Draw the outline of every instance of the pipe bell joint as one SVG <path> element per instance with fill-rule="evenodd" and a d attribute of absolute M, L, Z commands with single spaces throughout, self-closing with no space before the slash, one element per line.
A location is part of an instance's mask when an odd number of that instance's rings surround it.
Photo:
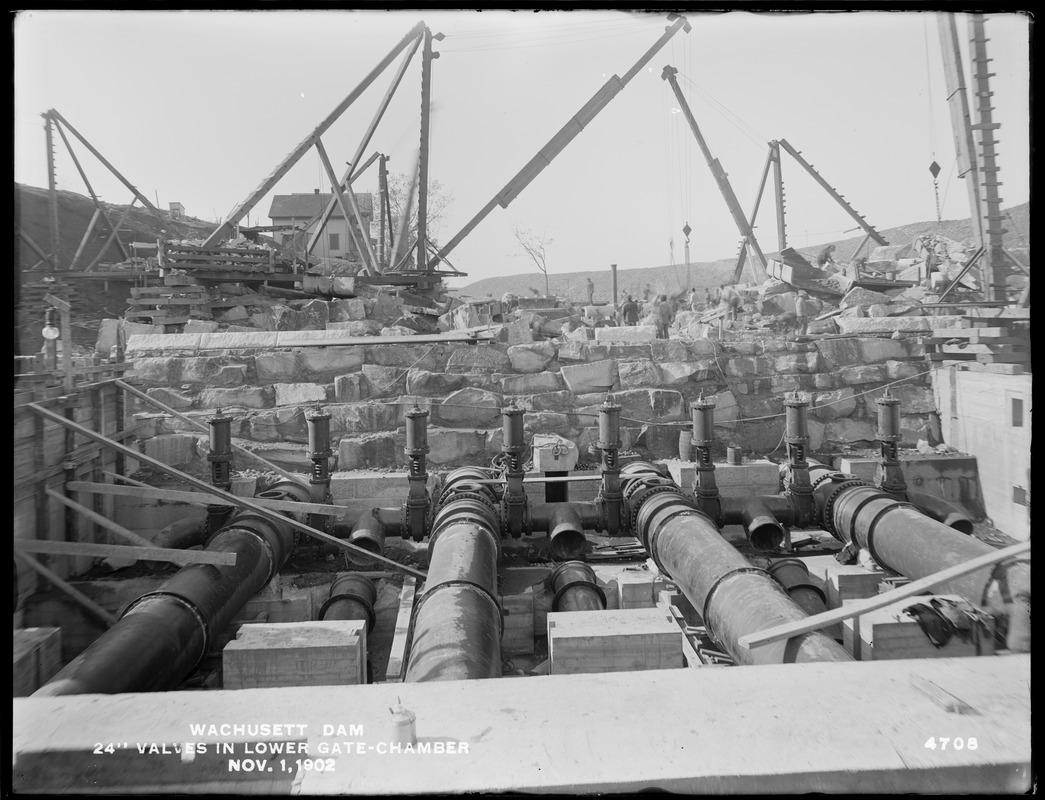
<path fill-rule="evenodd" d="M 368 634 L 372 631 L 376 622 L 375 606 L 377 595 L 376 585 L 369 578 L 356 574 L 349 574 L 336 579 L 330 586 L 329 595 L 318 613 L 318 620 L 352 620 L 365 621 Z"/>
<path fill-rule="evenodd" d="M 605 610 L 608 604 L 604 590 L 598 585 L 595 574 L 591 567 L 582 561 L 573 560 L 561 564 L 550 576 L 551 589 L 554 593 L 552 608 L 553 612 L 568 611 Z"/>

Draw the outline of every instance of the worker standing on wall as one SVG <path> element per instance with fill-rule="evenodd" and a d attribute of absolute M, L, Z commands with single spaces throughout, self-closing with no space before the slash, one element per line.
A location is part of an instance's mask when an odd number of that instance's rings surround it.
<path fill-rule="evenodd" d="M 807 329 L 810 318 L 816 313 L 816 309 L 805 290 L 800 290 L 795 305 L 795 334 L 804 336 L 807 332 Z"/>
<path fill-rule="evenodd" d="M 638 305 L 633 299 L 632 295 L 628 294 L 626 300 L 621 309 L 624 325 L 629 326 L 636 326 L 639 316 L 639 309 Z"/>
<path fill-rule="evenodd" d="M 741 304 L 740 298 L 739 294 L 733 286 L 724 284 L 721 288 L 720 297 L 720 307 L 725 308 L 726 316 L 730 321 L 736 321 L 738 310 Z"/>
<path fill-rule="evenodd" d="M 588 300 L 588 305 L 594 305 L 594 284 L 591 278 L 589 277 L 586 284 L 586 288 Z"/>
<path fill-rule="evenodd" d="M 672 318 L 672 309 L 671 304 L 668 300 L 667 295 L 661 295 L 656 308 L 657 333 L 656 338 L 663 339 L 669 339 L 669 333 L 668 333 Z"/>

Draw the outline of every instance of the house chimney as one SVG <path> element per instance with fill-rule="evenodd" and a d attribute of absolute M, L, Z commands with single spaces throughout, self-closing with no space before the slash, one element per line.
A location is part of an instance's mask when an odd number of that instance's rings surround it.
<path fill-rule="evenodd" d="M 314 194 L 317 195 L 321 192 L 320 191 L 317 187 L 315 190 L 314 188 Z"/>

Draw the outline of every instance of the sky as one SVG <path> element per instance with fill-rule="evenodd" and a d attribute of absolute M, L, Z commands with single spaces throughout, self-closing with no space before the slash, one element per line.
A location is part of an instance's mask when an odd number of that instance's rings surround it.
<path fill-rule="evenodd" d="M 15 182 L 48 186 L 42 113 L 53 107 L 145 195 L 162 208 L 180 201 L 188 214 L 211 221 L 225 219 L 420 21 L 446 37 L 434 46 L 429 174 L 453 199 L 433 235 L 444 244 L 467 224 L 613 75 L 622 76 L 654 45 L 669 23 L 663 14 L 610 11 L 425 11 L 28 11 L 15 14 Z M 880 229 L 937 218 L 959 219 L 970 216 L 964 180 L 958 177 L 935 12 L 752 13 L 687 13 L 692 30 L 679 31 L 507 208 L 496 207 L 448 256 L 453 266 L 469 275 L 450 284 L 536 270 L 515 235 L 527 231 L 545 245 L 549 273 L 686 264 L 686 224 L 691 263 L 733 257 L 741 237 L 662 70 L 670 64 L 711 152 L 721 163 L 746 214 L 753 208 L 770 140 L 787 139 L 871 224 Z M 1029 17 L 1007 12 L 985 17 L 1004 208 L 1030 199 Z M 799 248 L 857 234 L 854 221 L 785 153 L 782 163 L 788 243 Z M 364 156 L 384 152 L 393 172 L 413 173 L 420 144 L 420 52 L 412 60 Z M 322 136 L 338 175 L 352 157 L 395 73 L 400 55 Z M 272 194 L 330 190 L 318 156 L 312 148 L 280 182 Z M 109 203 L 128 204 L 133 196 L 74 141 L 78 156 L 100 197 Z M 778 249 L 771 179 L 754 228 L 764 251 Z M 56 148 L 58 188 L 88 194 L 62 145 Z M 244 223 L 267 225 L 271 194 L 256 205 Z M 968 75 L 968 15 L 957 14 L 958 31 Z M 354 183 L 356 191 L 377 191 L 376 165 Z M 935 160 L 942 167 L 935 192 L 929 165 Z"/>

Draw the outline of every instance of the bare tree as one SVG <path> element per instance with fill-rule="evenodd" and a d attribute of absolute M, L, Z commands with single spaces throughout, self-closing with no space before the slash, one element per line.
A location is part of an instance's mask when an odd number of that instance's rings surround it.
<path fill-rule="evenodd" d="M 391 231 L 399 230 L 400 221 L 404 213 L 410 214 L 410 219 L 407 241 L 416 241 L 418 233 L 417 205 L 416 198 L 411 199 L 411 195 L 416 194 L 416 185 L 410 175 L 397 173 L 389 176 L 388 181 L 389 203 L 391 208 L 392 218 Z M 426 223 L 428 242 L 438 249 L 439 243 L 436 235 L 447 210 L 454 198 L 438 180 L 431 180 L 428 187 Z"/>
<path fill-rule="evenodd" d="M 546 260 L 546 248 L 552 244 L 553 240 L 542 235 L 538 236 L 529 230 L 514 228 L 513 232 L 521 247 L 532 259 L 540 271 L 544 274 L 546 290 L 546 296 L 551 296 Z"/>

